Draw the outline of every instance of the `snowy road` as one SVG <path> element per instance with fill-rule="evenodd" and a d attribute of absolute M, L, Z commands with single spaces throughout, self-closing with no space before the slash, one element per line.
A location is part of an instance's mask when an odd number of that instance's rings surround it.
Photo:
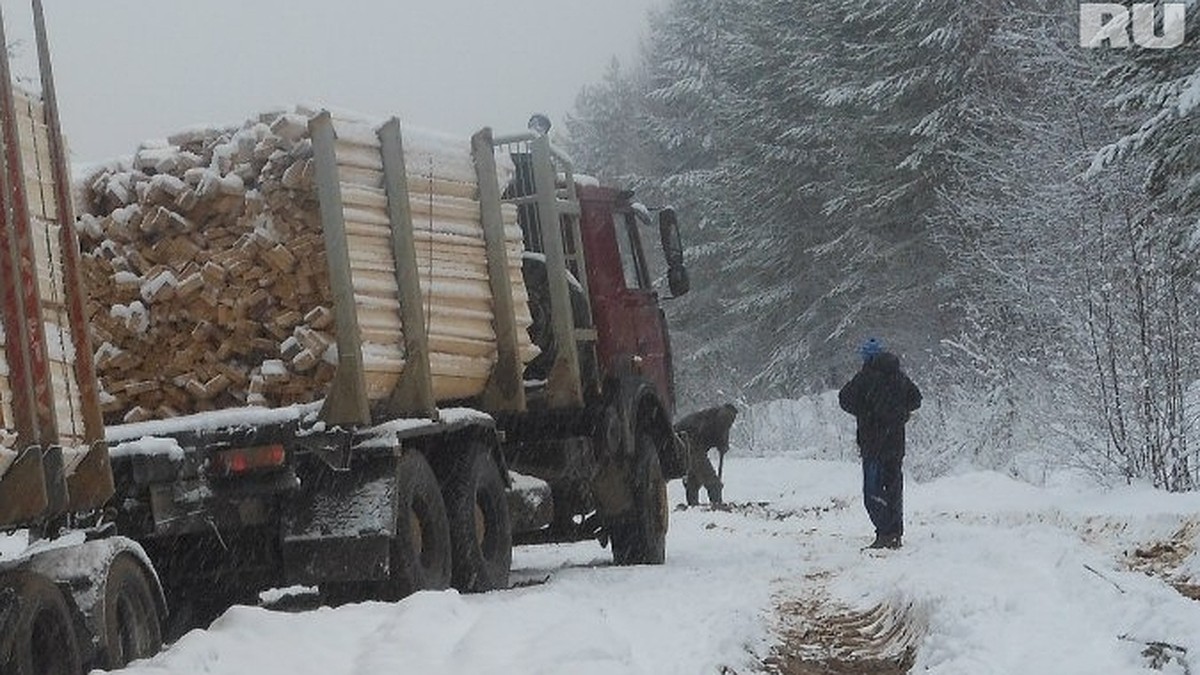
<path fill-rule="evenodd" d="M 608 551 L 592 543 L 521 548 L 514 555 L 514 581 L 528 584 L 507 591 L 467 597 L 451 592 L 419 594 L 397 604 L 371 603 L 293 613 L 246 607 L 232 608 L 207 631 L 192 631 L 160 656 L 120 671 L 129 675 L 368 675 L 376 673 L 687 674 L 765 672 L 764 661 L 795 674 L 801 660 L 848 663 L 881 656 L 899 658 L 915 672 L 955 674 L 1022 673 L 1143 673 L 1156 656 L 1166 673 L 1200 673 L 1200 603 L 1187 599 L 1160 576 L 1200 584 L 1200 495 L 1167 495 L 1140 488 L 1105 492 L 1033 488 L 996 474 L 978 473 L 907 486 L 907 544 L 901 551 L 863 553 L 860 548 L 872 538 L 859 501 L 857 465 L 780 457 L 761 459 L 729 457 L 726 467 L 728 512 L 698 509 L 673 512 L 665 567 L 612 568 Z M 680 485 L 671 485 L 673 504 L 682 500 Z M 1154 577 L 1132 567 L 1157 569 Z"/>

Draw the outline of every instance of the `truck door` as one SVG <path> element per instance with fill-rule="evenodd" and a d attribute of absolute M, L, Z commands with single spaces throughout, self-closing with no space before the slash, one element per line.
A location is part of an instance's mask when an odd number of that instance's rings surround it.
<path fill-rule="evenodd" d="M 606 315 L 597 324 L 607 328 L 608 335 L 601 337 L 602 351 L 613 357 L 627 355 L 635 358 L 635 368 L 644 376 L 656 384 L 663 401 L 673 409 L 673 387 L 670 360 L 670 350 L 665 317 L 660 305 L 641 232 L 633 213 L 629 211 L 613 211 L 612 216 L 612 229 L 620 259 L 621 281 L 611 301 L 596 310 Z"/>

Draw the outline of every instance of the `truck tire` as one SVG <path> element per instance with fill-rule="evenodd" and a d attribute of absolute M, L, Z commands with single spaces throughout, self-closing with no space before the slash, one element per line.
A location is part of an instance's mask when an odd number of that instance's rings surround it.
<path fill-rule="evenodd" d="M 512 540 L 505 485 L 499 469 L 485 444 L 471 440 L 454 459 L 443 493 L 449 522 L 452 548 L 452 585 L 461 592 L 481 592 L 508 587 L 512 556 Z"/>
<path fill-rule="evenodd" d="M 639 431 L 636 440 L 636 454 L 629 475 L 633 507 L 630 512 L 614 519 L 609 527 L 614 563 L 618 565 L 651 564 L 663 564 L 665 560 L 665 540 L 668 522 L 668 511 L 666 487 L 656 446 L 652 437 L 644 431 Z"/>
<path fill-rule="evenodd" d="M 11 649 L 0 664 L 0 671 L 6 675 L 79 675 L 82 671 L 81 657 L 77 642 L 70 608 L 64 596 L 50 580 L 40 575 L 26 572 L 18 572 L 5 579 L 4 586 L 14 591 L 18 599 L 17 613 L 12 624 Z"/>
<path fill-rule="evenodd" d="M 418 452 L 410 452 L 399 460 L 397 468 L 397 531 L 391 545 L 390 577 L 382 595 L 388 600 L 397 600 L 420 590 L 441 590 L 449 587 L 451 579 L 451 548 L 450 527 L 437 478 L 424 456 Z"/>
<path fill-rule="evenodd" d="M 162 646 L 162 624 L 153 586 L 140 562 L 127 552 L 115 557 L 109 568 L 105 585 L 104 614 L 105 647 L 102 667 L 108 670 L 114 670 L 122 668 L 132 661 L 153 656 Z"/>

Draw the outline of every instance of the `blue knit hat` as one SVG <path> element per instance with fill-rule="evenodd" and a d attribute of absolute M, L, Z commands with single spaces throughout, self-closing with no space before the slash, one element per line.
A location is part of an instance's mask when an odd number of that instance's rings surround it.
<path fill-rule="evenodd" d="M 864 363 L 869 361 L 875 356 L 882 352 L 884 348 L 883 341 L 875 337 L 870 337 L 859 347 L 858 352 Z"/>

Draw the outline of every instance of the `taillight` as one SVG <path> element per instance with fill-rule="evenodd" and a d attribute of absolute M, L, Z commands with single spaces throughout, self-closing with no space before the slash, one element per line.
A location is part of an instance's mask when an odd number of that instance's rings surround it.
<path fill-rule="evenodd" d="M 218 475 L 233 475 L 280 467 L 284 465 L 286 453 L 284 447 L 279 444 L 244 448 L 239 448 L 219 451 L 212 456 L 210 466 L 211 472 Z"/>

